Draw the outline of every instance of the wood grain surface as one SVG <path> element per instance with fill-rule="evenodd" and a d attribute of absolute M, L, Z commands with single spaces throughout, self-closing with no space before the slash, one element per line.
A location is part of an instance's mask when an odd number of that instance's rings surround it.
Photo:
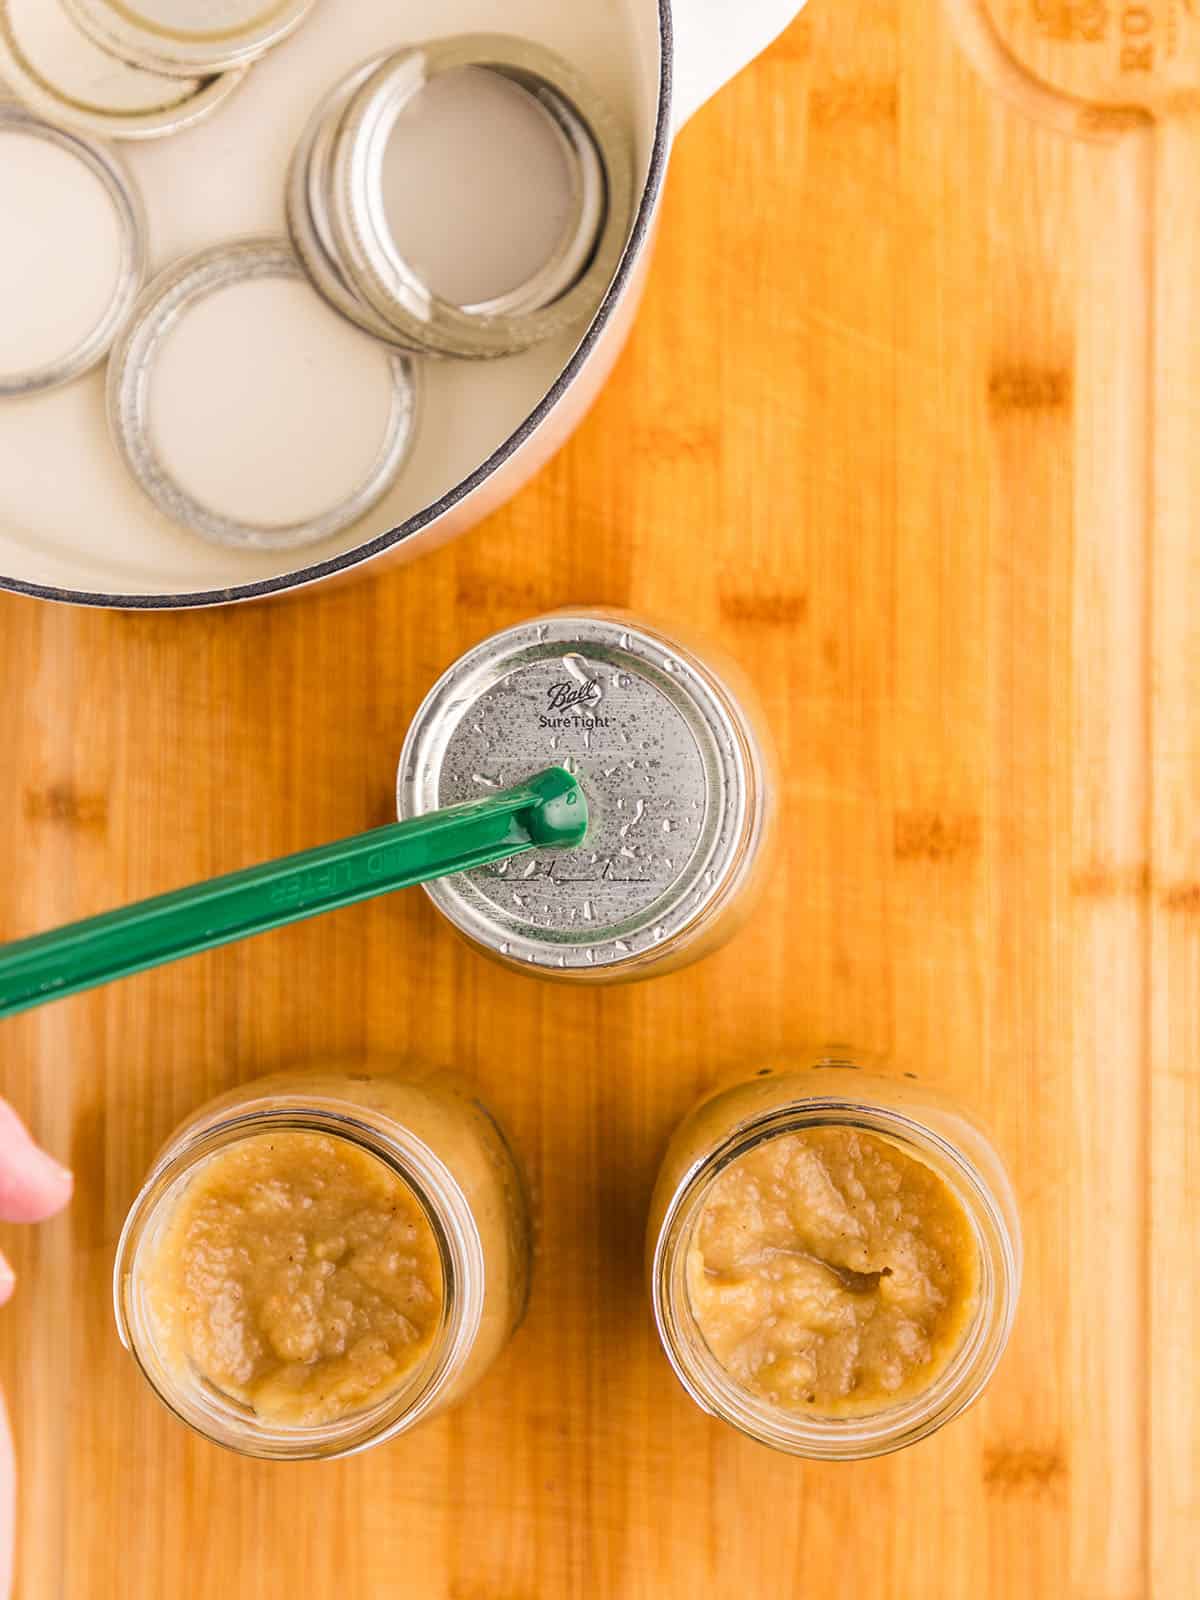
<path fill-rule="evenodd" d="M 0 608 L 4 724 L 0 930 L 8 937 L 386 820 L 404 726 L 438 671 L 487 631 L 572 600 L 631 606 L 708 630 L 754 677 L 781 751 L 787 836 L 757 921 L 703 966 L 641 986 L 592 994 L 544 986 L 478 960 L 413 892 L 152 973 L 4 1024 L 0 1088 L 79 1177 L 71 1213 L 36 1232 L 4 1231 L 21 1282 L 0 1337 L 21 1466 L 19 1593 L 23 1600 L 333 1600 L 574 1600 L 881 1595 L 893 1600 L 1179 1600 L 1195 1591 L 1200 1093 L 1200 708 L 1200 78 L 1179 55 L 1152 97 L 1125 90 L 1106 46 L 1092 97 L 1076 20 L 1122 27 L 1129 7 L 957 0 L 814 0 L 802 20 L 680 138 L 643 318 L 610 386 L 580 435 L 523 496 L 464 541 L 373 581 L 264 608 L 171 617 L 84 614 L 8 598 Z M 124 1211 L 159 1142 L 199 1099 L 278 1065 L 334 1051 L 456 1062 L 475 1073 L 529 1165 L 540 1221 L 531 1317 L 496 1369 L 460 1410 L 350 1463 L 293 1467 L 241 1462 L 190 1436 L 160 1409 L 118 1346 L 108 1304 L 112 1254 Z M 1027 1274 L 1016 1334 L 993 1386 L 971 1413 L 922 1446 L 872 1464 L 828 1467 L 774 1456 L 706 1419 L 679 1392 L 653 1339 L 641 1277 L 641 1225 L 667 1133 L 710 1077 L 831 1039 L 848 1040 L 939 1081 L 982 1114 L 1011 1162 L 1025 1221 Z M 1156 38 L 1196 25 L 1185 5 L 1155 2 Z"/>

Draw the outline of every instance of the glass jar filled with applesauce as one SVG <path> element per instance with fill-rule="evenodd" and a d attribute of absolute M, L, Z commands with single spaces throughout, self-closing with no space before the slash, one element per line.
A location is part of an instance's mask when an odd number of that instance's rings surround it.
<path fill-rule="evenodd" d="M 162 1401 L 203 1436 L 244 1454 L 275 1459 L 333 1458 L 384 1442 L 459 1399 L 499 1355 L 525 1312 L 530 1272 L 530 1233 L 524 1186 L 506 1137 L 469 1085 L 456 1074 L 338 1064 L 264 1077 L 203 1106 L 174 1130 L 125 1219 L 114 1268 L 115 1313 L 121 1339 Z"/>
<path fill-rule="evenodd" d="M 991 1142 L 965 1113 L 913 1077 L 869 1074 L 849 1057 L 830 1054 L 803 1065 L 772 1067 L 713 1092 L 692 1110 L 670 1141 L 652 1199 L 647 1242 L 651 1300 L 662 1345 L 684 1389 L 701 1408 L 764 1444 L 813 1459 L 864 1459 L 916 1443 L 962 1412 L 985 1388 L 1008 1341 L 1019 1293 L 1023 1249 L 1012 1184 Z"/>
<path fill-rule="evenodd" d="M 409 727 L 397 773 L 397 808 L 401 819 L 483 796 L 553 764 L 575 773 L 589 802 L 590 828 L 583 846 L 473 869 L 424 885 L 434 904 L 475 947 L 508 967 L 547 978 L 594 984 L 658 976 L 707 955 L 734 934 L 754 904 L 753 888 L 762 881 L 772 811 L 771 752 L 751 693 L 733 662 L 642 619 L 617 611 L 577 608 L 540 616 L 490 636 L 455 662 L 428 694 Z"/>

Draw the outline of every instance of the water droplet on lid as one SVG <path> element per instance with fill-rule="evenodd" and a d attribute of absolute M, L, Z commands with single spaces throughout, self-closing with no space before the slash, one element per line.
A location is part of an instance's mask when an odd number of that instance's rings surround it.
<path fill-rule="evenodd" d="M 499 775 L 493 776 L 486 774 L 477 772 L 472 774 L 472 781 L 478 785 L 490 788 L 497 789 L 502 786 Z"/>
<path fill-rule="evenodd" d="M 585 899 L 582 908 L 582 915 L 584 920 L 589 921 L 594 921 L 594 911 L 593 904 L 590 899 Z"/>
<path fill-rule="evenodd" d="M 664 926 L 660 925 L 653 930 L 653 937 L 655 942 L 661 942 L 666 936 L 666 930 Z"/>

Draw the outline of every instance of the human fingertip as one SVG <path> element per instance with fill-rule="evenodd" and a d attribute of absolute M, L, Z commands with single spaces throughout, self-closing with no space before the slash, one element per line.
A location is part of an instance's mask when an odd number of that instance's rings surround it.
<path fill-rule="evenodd" d="M 62 1210 L 72 1198 L 74 1180 L 70 1172 L 33 1140 L 25 1126 L 8 1103 L 0 1099 L 0 1219 L 18 1222 L 35 1222 L 45 1220 Z"/>

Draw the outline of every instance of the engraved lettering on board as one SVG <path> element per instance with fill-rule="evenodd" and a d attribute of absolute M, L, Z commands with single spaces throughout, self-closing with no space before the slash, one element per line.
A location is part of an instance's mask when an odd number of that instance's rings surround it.
<path fill-rule="evenodd" d="M 1109 57 L 1122 78 L 1153 75 L 1164 62 L 1175 59 L 1187 45 L 1181 36 L 1200 15 L 1200 0 L 1028 0 L 1033 23 L 1040 36 L 1062 45 L 1107 45 Z"/>
<path fill-rule="evenodd" d="M 1032 0 L 1034 18 L 1040 30 L 1050 38 L 1060 41 L 1092 43 L 1101 42 L 1106 37 L 1110 20 L 1110 7 L 1101 0 Z"/>

